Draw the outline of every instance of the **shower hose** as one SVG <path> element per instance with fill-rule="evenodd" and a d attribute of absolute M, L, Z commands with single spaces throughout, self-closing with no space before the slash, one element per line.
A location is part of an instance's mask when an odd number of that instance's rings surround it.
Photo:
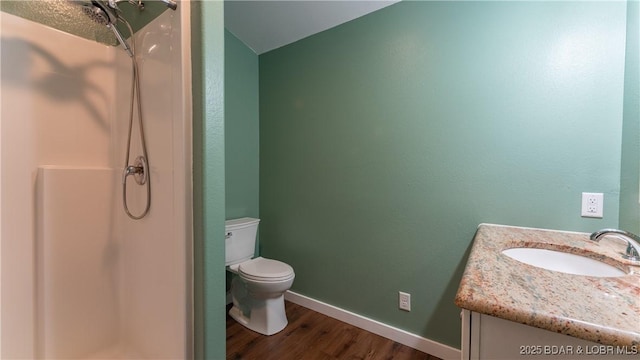
<path fill-rule="evenodd" d="M 126 24 L 131 35 L 132 65 L 132 79 L 130 103 L 128 132 L 125 161 L 122 180 L 123 194 L 123 204 L 125 212 L 131 219 L 138 220 L 143 218 L 149 213 L 151 200 L 150 174 L 148 156 L 145 138 L 141 100 L 140 81 L 140 76 L 138 64 L 135 55 L 135 43 L 132 28 L 126 20 L 118 19 Z M 138 214 L 133 214 L 129 209 L 127 197 L 127 179 L 129 175 L 133 175 L 137 184 L 146 186 L 146 204 L 144 210 Z M 142 155 L 137 157 L 133 165 L 130 165 L 130 156 L 132 132 L 134 119 L 134 103 L 137 104 L 137 110 L 139 131 Z"/>

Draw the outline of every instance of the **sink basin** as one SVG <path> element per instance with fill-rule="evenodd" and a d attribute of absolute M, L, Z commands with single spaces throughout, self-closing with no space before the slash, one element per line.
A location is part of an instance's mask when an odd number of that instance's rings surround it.
<path fill-rule="evenodd" d="M 532 248 L 511 248 L 502 251 L 502 253 L 518 261 L 534 266 L 554 271 L 577 275 L 601 277 L 617 277 L 627 275 L 625 272 L 613 266 L 594 259 L 569 253 L 544 249 Z"/>

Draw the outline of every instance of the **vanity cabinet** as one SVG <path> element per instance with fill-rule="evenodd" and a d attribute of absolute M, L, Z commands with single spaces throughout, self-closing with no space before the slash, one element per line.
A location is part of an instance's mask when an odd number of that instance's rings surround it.
<path fill-rule="evenodd" d="M 588 341 L 538 328 L 467 310 L 462 310 L 462 360 L 489 359 L 493 360 L 503 359 L 507 360 L 528 359 L 544 360 L 549 359 L 559 360 L 570 359 L 624 359 L 628 360 L 640 358 L 640 346 L 610 346 Z"/>

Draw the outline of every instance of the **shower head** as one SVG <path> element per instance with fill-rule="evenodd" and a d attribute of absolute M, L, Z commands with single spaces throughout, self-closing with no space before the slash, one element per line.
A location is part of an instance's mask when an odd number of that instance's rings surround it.
<path fill-rule="evenodd" d="M 98 0 L 91 0 L 91 2 L 83 5 L 83 12 L 93 21 L 108 28 L 112 31 L 119 42 L 130 57 L 133 57 L 133 53 L 123 37 L 116 27 L 115 24 L 118 19 L 117 15 L 112 10 L 110 7 Z"/>
<path fill-rule="evenodd" d="M 94 0 L 89 3 L 85 3 L 82 8 L 83 12 L 92 20 L 97 23 L 104 26 L 115 23 L 117 19 L 115 15 L 106 5 Z"/>

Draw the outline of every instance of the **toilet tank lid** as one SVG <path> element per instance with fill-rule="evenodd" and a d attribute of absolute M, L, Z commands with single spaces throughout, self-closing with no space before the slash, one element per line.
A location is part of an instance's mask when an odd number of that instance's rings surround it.
<path fill-rule="evenodd" d="M 252 218 L 248 217 L 244 217 L 242 218 L 226 220 L 225 223 L 225 228 L 227 231 L 241 228 L 253 225 L 259 223 L 260 219 Z"/>

